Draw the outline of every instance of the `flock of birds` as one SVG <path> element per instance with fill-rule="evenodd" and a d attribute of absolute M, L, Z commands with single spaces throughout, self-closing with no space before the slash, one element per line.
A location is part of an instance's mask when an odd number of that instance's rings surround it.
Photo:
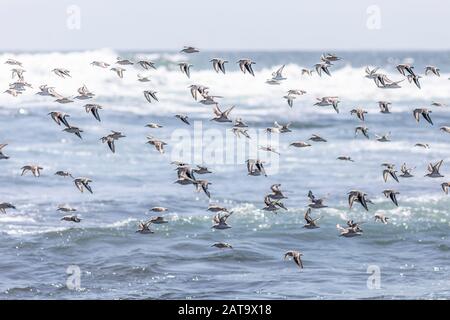
<path fill-rule="evenodd" d="M 212 105 L 214 117 L 210 120 L 220 123 L 233 123 L 231 130 L 237 137 L 250 138 L 247 125 L 241 118 L 231 119 L 230 114 L 234 108 L 221 109 L 217 100 L 222 96 L 211 95 L 208 87 L 193 83 L 189 88 L 192 98 L 204 105 Z M 211 183 L 205 179 L 199 179 L 198 176 L 212 173 L 207 167 L 198 165 L 194 167 L 186 163 L 175 161 L 171 163 L 176 167 L 177 177 L 176 183 L 182 185 L 193 185 L 198 192 L 203 192 L 208 198 L 212 197 L 208 188 Z M 397 89 L 405 79 L 421 88 L 420 81 L 421 76 L 415 73 L 413 65 L 399 64 L 396 68 L 404 79 L 394 81 L 376 68 L 367 67 L 365 77 L 373 80 L 377 87 L 383 89 Z M 91 100 L 96 96 L 84 85 L 79 88 L 77 96 L 71 97 L 60 95 L 55 88 L 42 84 L 37 95 L 53 97 L 55 102 L 62 104 L 72 103 L 76 100 Z M 12 66 L 12 76 L 15 80 L 5 92 L 15 97 L 19 96 L 28 88 L 33 88 L 25 79 L 22 62 L 9 58 L 5 63 Z M 126 70 L 123 66 L 136 65 L 145 70 L 156 69 L 155 63 L 147 60 L 132 61 L 118 57 L 114 67 L 104 61 L 92 61 L 91 66 L 105 69 L 109 68 L 122 79 Z M 262 210 L 276 213 L 279 209 L 287 210 L 282 200 L 287 198 L 281 189 L 281 184 L 273 184 L 271 188 L 271 192 L 264 197 L 264 206 Z M 302 69 L 302 75 L 311 76 L 315 73 L 320 77 L 324 75 L 331 76 L 331 67 L 342 58 L 328 53 L 322 55 L 319 62 L 310 69 Z M 312 210 L 328 207 L 324 204 L 326 198 L 318 198 L 309 190 L 308 197 L 310 202 L 304 216 L 306 229 L 317 229 L 320 217 L 312 218 Z M 231 228 L 227 221 L 234 212 L 216 204 L 210 204 L 206 210 L 214 213 L 212 229 L 223 230 Z M 48 114 L 57 125 L 65 127 L 62 131 L 73 134 L 82 139 L 83 130 L 69 122 L 70 115 L 60 111 L 53 111 Z M 385 182 L 392 179 L 399 183 L 399 178 L 411 178 L 413 169 L 405 163 L 400 167 L 401 174 L 397 175 L 395 164 L 383 163 L 382 177 Z M 55 175 L 72 179 L 75 186 L 80 192 L 93 192 L 91 187 L 92 179 L 87 177 L 74 177 L 69 171 L 56 171 Z M 350 209 L 356 202 L 368 211 L 371 202 L 366 193 L 360 190 L 350 190 L 347 195 Z M 349 220 L 345 226 L 336 225 L 341 237 L 353 237 L 362 235 L 362 223 Z M 169 222 L 161 215 L 156 215 L 145 221 L 140 221 L 136 232 L 143 234 L 153 233 L 152 224 L 163 224 Z M 364 124 L 367 111 L 361 108 L 355 108 L 349 112 L 363 123 L 355 128 L 355 138 L 359 133 L 369 140 L 369 130 Z M 264 166 L 264 162 L 259 159 L 247 159 L 248 176 L 267 176 Z M 340 101 L 338 96 L 318 97 L 315 106 L 322 107 L 332 107 L 338 114 Z M 102 143 L 106 143 L 111 152 L 116 153 L 115 142 L 126 136 L 116 130 L 99 139 Z M 60 220 L 78 223 L 82 220 L 74 213 L 76 209 L 62 204 L 57 210 L 66 214 Z M 326 139 L 314 133 L 307 141 L 293 141 L 290 146 L 298 148 L 311 147 L 310 141 L 320 143 L 327 143 Z M 418 122 L 422 118 L 432 126 L 431 110 L 424 108 L 413 109 L 413 117 Z M 96 121 L 101 121 L 100 112 L 104 107 L 94 103 L 84 104 L 85 113 L 91 114 Z M 22 176 L 28 173 L 38 178 L 44 168 L 36 164 L 27 164 L 22 167 Z M 265 82 L 269 85 L 278 85 L 287 78 L 283 76 L 284 64 Z M 274 126 L 266 129 L 268 133 L 282 134 L 291 132 L 290 123 L 282 124 L 275 122 Z M 241 71 L 245 74 L 255 75 L 252 66 L 256 63 L 250 59 L 242 59 L 237 62 Z M 284 97 L 291 109 L 297 97 L 307 93 L 300 89 L 290 89 Z M 441 178 L 440 170 L 443 160 L 429 164 L 426 177 Z M 153 146 L 158 152 L 163 153 L 167 143 L 153 136 L 147 136 L 147 143 Z M 303 269 L 302 252 L 295 250 L 285 252 L 284 258 L 291 258 L 299 267 Z M 226 73 L 227 60 L 215 58 L 210 61 L 214 70 L 218 73 Z M 387 189 L 382 192 L 395 206 L 399 205 L 397 199 L 398 191 L 391 189 Z M 157 91 L 145 90 L 143 94 L 148 103 L 158 102 Z M 56 68 L 51 71 L 57 76 L 63 78 L 71 77 L 71 71 L 64 68 Z M 192 65 L 186 62 L 179 62 L 179 68 L 189 79 Z M 440 71 L 436 66 L 426 66 L 424 74 L 440 77 Z M 390 114 L 390 101 L 379 101 L 380 113 Z M 223 249 L 233 249 L 231 244 L 218 241 L 211 246 Z M 5 214 L 7 209 L 15 209 L 14 205 L 4 201 L 0 206 L 0 212 Z M 190 125 L 189 117 L 183 113 L 174 115 L 185 125 Z M 389 218 L 380 213 L 374 216 L 374 220 L 384 224 L 388 223 Z M 200 51 L 195 47 L 184 47 L 181 52 L 187 54 L 193 54 Z M 378 142 L 387 142 L 391 139 L 388 134 L 374 136 Z M 169 210 L 164 207 L 152 207 L 150 211 L 160 214 Z M 2 152 L 7 144 L 0 144 L 0 159 L 5 160 L 10 158 Z M 271 145 L 259 147 L 263 151 L 278 153 Z M 448 194 L 450 182 L 443 182 L 441 186 L 443 191 Z M 159 123 L 150 123 L 145 126 L 152 129 L 162 128 Z M 143 82 L 151 81 L 148 77 L 138 74 L 138 81 Z M 341 155 L 336 160 L 355 161 L 346 155 Z M 417 143 L 416 147 L 429 148 L 428 143 Z M 450 127 L 440 127 L 443 132 L 450 133 Z M 432 106 L 444 106 L 440 103 L 433 102 Z"/>

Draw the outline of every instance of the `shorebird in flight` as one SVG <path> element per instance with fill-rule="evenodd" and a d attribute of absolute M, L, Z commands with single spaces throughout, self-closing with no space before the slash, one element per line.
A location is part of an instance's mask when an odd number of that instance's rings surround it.
<path fill-rule="evenodd" d="M 83 177 L 78 177 L 73 180 L 75 185 L 79 190 L 82 194 L 84 191 L 84 189 L 88 190 L 92 195 L 93 192 L 89 184 L 89 183 L 93 181 L 89 178 Z"/>
<path fill-rule="evenodd" d="M 164 212 L 168 211 L 168 209 L 164 207 L 160 207 L 159 206 L 155 207 L 153 207 L 149 210 L 151 211 L 156 212 Z"/>
<path fill-rule="evenodd" d="M 431 111 L 425 108 L 418 108 L 413 110 L 413 114 L 416 121 L 417 122 L 419 122 L 420 118 L 420 116 L 421 114 L 423 118 L 432 125 L 433 125 L 433 123 L 430 116 Z"/>
<path fill-rule="evenodd" d="M 51 111 L 53 112 L 48 113 L 55 122 L 56 123 L 59 125 L 64 124 L 68 129 L 70 126 L 66 118 L 71 116 L 63 112 L 55 111 Z"/>
<path fill-rule="evenodd" d="M 232 214 L 232 212 L 231 212 L 221 215 L 220 211 L 219 213 L 216 214 L 213 219 L 214 224 L 212 227 L 212 228 L 222 230 L 231 228 L 231 226 L 227 224 L 227 220 Z"/>
<path fill-rule="evenodd" d="M 375 214 L 374 218 L 375 222 L 379 221 L 384 224 L 387 224 L 388 222 L 389 217 L 387 217 L 383 214 L 381 213 L 377 213 L 379 214 Z"/>
<path fill-rule="evenodd" d="M 131 61 L 127 59 L 124 59 L 120 57 L 117 57 L 116 60 L 116 64 L 123 65 L 132 65 L 135 64 Z"/>
<path fill-rule="evenodd" d="M 4 202 L 2 203 L 0 203 L 0 213 L 6 214 L 6 210 L 9 209 L 16 209 L 16 207 L 10 203 Z"/>
<path fill-rule="evenodd" d="M 310 229 L 314 229 L 319 228 L 319 227 L 316 222 L 317 221 L 321 218 L 312 219 L 310 215 L 312 210 L 311 208 L 308 208 L 306 212 L 305 213 L 304 218 L 306 222 L 306 223 L 303 227 L 303 228 Z"/>
<path fill-rule="evenodd" d="M 36 177 L 39 177 L 40 175 L 40 170 L 43 170 L 43 167 L 41 167 L 38 165 L 26 165 L 21 168 L 22 171 L 21 176 L 22 176 L 29 171 Z"/>
<path fill-rule="evenodd" d="M 290 95 L 295 95 L 300 96 L 306 94 L 307 92 L 303 90 L 299 89 L 291 89 L 287 91 L 287 94 Z"/>
<path fill-rule="evenodd" d="M 64 221 L 73 222 L 77 223 L 81 222 L 82 219 L 75 215 L 68 215 L 63 217 L 59 220 Z"/>
<path fill-rule="evenodd" d="M 396 66 L 396 69 L 404 76 L 406 76 L 407 75 L 406 72 L 410 74 L 409 75 L 415 75 L 414 70 L 413 72 L 414 67 L 408 64 L 400 64 Z"/>
<path fill-rule="evenodd" d="M 144 126 L 147 127 L 154 129 L 162 128 L 163 126 L 159 124 L 155 123 L 149 123 Z"/>
<path fill-rule="evenodd" d="M 111 65 L 107 63 L 102 61 L 95 61 L 91 62 L 91 65 L 96 66 L 102 68 L 106 68 L 110 66 Z"/>
<path fill-rule="evenodd" d="M 336 160 L 340 160 L 354 162 L 353 158 L 352 160 L 351 157 L 347 156 L 340 156 L 336 158 L 338 159 Z"/>
<path fill-rule="evenodd" d="M 310 140 L 316 142 L 327 142 L 327 140 L 323 138 L 316 134 L 312 134 L 310 138 L 307 140 Z"/>
<path fill-rule="evenodd" d="M 429 144 L 425 143 L 416 143 L 415 145 L 416 147 L 420 147 L 425 149 L 429 149 L 430 148 Z"/>
<path fill-rule="evenodd" d="M 77 127 L 73 126 L 70 126 L 62 130 L 64 131 L 75 134 L 77 136 L 81 139 L 82 139 L 81 133 L 84 131 L 82 130 Z"/>
<path fill-rule="evenodd" d="M 316 98 L 317 101 L 319 101 L 315 103 L 314 106 L 333 106 L 333 107 L 337 114 L 339 111 L 338 105 L 340 102 L 338 97 L 334 96 L 332 97 L 328 97 Z"/>
<path fill-rule="evenodd" d="M 215 247 L 221 249 L 233 249 L 232 245 L 229 244 L 224 242 L 217 242 L 219 243 L 215 243 L 210 247 Z"/>
<path fill-rule="evenodd" d="M 408 168 L 406 165 L 406 163 L 403 163 L 402 167 L 401 165 L 401 169 L 402 175 L 401 173 L 400 177 L 405 178 L 413 177 L 413 175 L 411 173 L 412 170 L 416 168 Z"/>
<path fill-rule="evenodd" d="M 177 114 L 174 116 L 179 119 L 184 123 L 188 125 L 190 125 L 189 120 L 188 122 L 189 117 L 187 115 Z"/>
<path fill-rule="evenodd" d="M 380 142 L 387 142 L 392 141 L 389 138 L 391 133 L 389 132 L 383 135 L 379 135 L 375 134 L 376 140 Z"/>
<path fill-rule="evenodd" d="M 272 77 L 271 79 L 275 81 L 282 81 L 288 79 L 284 77 L 283 74 L 282 75 L 285 65 L 282 65 L 281 67 L 274 72 L 272 73 Z"/>
<path fill-rule="evenodd" d="M 290 107 L 292 108 L 293 107 L 293 103 L 296 98 L 296 96 L 288 94 L 288 95 L 283 96 L 284 100 L 285 98 L 289 106 Z"/>
<path fill-rule="evenodd" d="M 287 251 L 284 255 L 284 258 L 285 260 L 291 257 L 295 263 L 299 268 L 303 269 L 303 263 L 300 257 L 304 255 L 301 252 L 293 250 L 289 250 L 291 251 Z"/>
<path fill-rule="evenodd" d="M 66 205 L 59 205 L 57 211 L 68 212 L 72 212 L 77 211 L 77 209 L 70 207 Z"/>
<path fill-rule="evenodd" d="M 241 134 L 245 137 L 249 139 L 251 139 L 250 135 L 248 134 L 248 130 L 240 127 L 233 127 L 231 130 L 239 139 Z"/>
<path fill-rule="evenodd" d="M 369 138 L 369 133 L 368 135 L 369 128 L 368 128 L 365 126 L 357 126 L 355 129 L 355 138 L 358 134 L 358 132 L 361 132 L 368 140 Z"/>
<path fill-rule="evenodd" d="M 237 62 L 239 65 L 240 69 L 244 74 L 247 72 L 251 74 L 253 76 L 255 76 L 251 65 L 256 63 L 249 59 L 241 59 Z"/>
<path fill-rule="evenodd" d="M 208 211 L 215 212 L 225 212 L 229 213 L 230 211 L 226 208 L 222 206 L 214 204 L 210 204 L 207 209 Z"/>
<path fill-rule="evenodd" d="M 156 95 L 157 92 L 156 91 L 146 90 L 144 92 L 143 90 L 144 96 L 149 103 L 152 103 L 152 99 L 156 101 L 159 101 Z"/>
<path fill-rule="evenodd" d="M 149 82 L 151 81 L 149 77 L 148 76 L 140 75 L 142 74 L 137 74 L 138 80 L 140 82 Z"/>
<path fill-rule="evenodd" d="M 196 187 L 196 191 L 199 192 L 203 190 L 203 191 L 209 199 L 211 196 L 211 195 L 208 189 L 208 186 L 212 184 L 207 180 L 201 180 L 197 179 L 193 181 L 194 186 Z"/>
<path fill-rule="evenodd" d="M 276 183 L 278 184 L 273 184 L 270 188 L 272 192 L 272 193 L 267 195 L 268 198 L 275 200 L 286 199 L 287 197 L 286 198 L 280 188 L 281 186 L 281 184 Z"/>
<path fill-rule="evenodd" d="M 71 177 L 72 179 L 74 178 L 71 173 L 70 173 L 66 171 L 58 171 L 53 175 L 57 175 L 63 177 Z"/>
<path fill-rule="evenodd" d="M 75 97 L 76 99 L 80 100 L 84 100 L 93 98 L 96 95 L 88 89 L 86 85 L 81 86 L 83 87 L 78 88 L 77 93 L 78 91 L 79 95 Z"/>
<path fill-rule="evenodd" d="M 207 174 L 212 173 L 211 170 L 210 172 L 206 166 L 203 166 L 197 165 L 197 168 L 196 169 L 192 169 L 193 172 L 197 174 Z"/>
<path fill-rule="evenodd" d="M 429 65 L 425 67 L 425 75 L 429 75 L 431 73 L 439 77 L 440 77 L 440 69 L 435 66 L 431 66 Z"/>
<path fill-rule="evenodd" d="M 123 77 L 123 72 L 127 70 L 126 69 L 119 67 L 114 67 L 110 69 L 110 70 L 115 72 L 118 76 L 118 77 L 122 79 Z"/>
<path fill-rule="evenodd" d="M 365 121 L 364 115 L 367 114 L 367 111 L 366 111 L 361 108 L 354 108 L 356 109 L 352 109 L 350 112 L 351 115 L 355 114 L 359 120 L 360 119 L 361 121 Z"/>
<path fill-rule="evenodd" d="M 443 126 L 439 128 L 441 129 L 440 130 L 447 133 L 450 133 L 450 127 L 448 126 Z"/>
<path fill-rule="evenodd" d="M 210 119 L 210 121 L 223 122 L 231 122 L 233 121 L 228 118 L 230 113 L 234 108 L 236 106 L 231 106 L 231 107 L 222 112 L 218 106 L 219 105 L 215 105 L 213 109 L 215 116 L 214 118 Z"/>
<path fill-rule="evenodd" d="M 271 152 L 275 153 L 276 154 L 280 155 L 280 153 L 273 147 L 269 145 L 265 146 L 260 146 L 260 149 L 264 151 Z"/>
<path fill-rule="evenodd" d="M 200 50 L 196 48 L 191 46 L 184 46 L 182 50 L 181 49 L 180 53 L 198 53 L 199 51 Z"/>
<path fill-rule="evenodd" d="M 136 233 L 145 234 L 150 234 L 154 233 L 150 228 L 151 221 L 145 221 L 147 222 L 140 221 L 138 225 L 138 230 L 136 230 Z"/>
<path fill-rule="evenodd" d="M 112 133 L 105 136 L 99 139 L 103 142 L 101 143 L 105 143 L 106 142 L 108 146 L 113 153 L 115 153 L 115 140 L 117 140 L 126 136 L 124 135 L 120 132 L 115 131 L 111 131 Z"/>
<path fill-rule="evenodd" d="M 444 194 L 448 194 L 450 184 L 449 182 L 445 182 L 441 184 L 441 186 L 442 190 L 446 193 Z"/>
<path fill-rule="evenodd" d="M 261 175 L 262 173 L 266 178 L 267 176 L 263 164 L 263 162 L 258 159 L 257 160 L 251 159 L 249 159 L 246 161 L 247 165 L 248 175 L 257 176 Z"/>
<path fill-rule="evenodd" d="M 243 118 L 236 118 L 234 123 L 233 125 L 234 127 L 245 128 L 249 126 L 241 119 Z"/>
<path fill-rule="evenodd" d="M 62 68 L 56 68 L 51 71 L 53 72 L 58 76 L 63 78 L 67 77 L 71 77 L 70 72 L 69 70 Z"/>
<path fill-rule="evenodd" d="M 413 82 L 414 82 L 415 85 L 420 89 L 421 89 L 421 86 L 419 80 L 422 77 L 418 75 L 407 75 L 407 78 L 410 83 Z"/>
<path fill-rule="evenodd" d="M 103 107 L 97 104 L 87 104 L 84 106 L 86 113 L 92 113 L 92 114 L 96 120 L 101 121 L 98 111 L 98 110 L 103 109 Z"/>
<path fill-rule="evenodd" d="M 346 228 L 342 227 L 338 224 L 336 226 L 337 228 L 340 232 L 340 236 L 347 237 L 353 237 L 362 235 L 362 230 L 358 224 L 351 221 L 351 223 L 347 222 L 347 226 L 348 225 Z M 351 225 L 353 226 L 349 226 L 349 224 Z"/>
<path fill-rule="evenodd" d="M 367 194 L 361 191 L 357 190 L 350 190 L 352 191 L 348 192 L 348 201 L 350 209 L 352 208 L 354 202 L 359 202 L 363 207 L 367 212 L 368 210 L 367 201 L 368 203 L 367 197 L 366 199 Z"/>
<path fill-rule="evenodd" d="M 179 67 L 181 72 L 185 74 L 189 79 L 190 77 L 190 69 L 193 65 L 186 62 L 180 62 L 182 63 L 178 63 Z"/>
<path fill-rule="evenodd" d="M 396 196 L 397 195 L 400 193 L 396 191 L 391 189 L 387 189 L 383 191 L 383 195 L 384 194 L 386 198 L 390 198 L 394 204 L 398 207 L 398 202 Z"/>
<path fill-rule="evenodd" d="M 329 76 L 331 76 L 331 74 L 328 68 L 332 65 L 332 64 L 325 62 L 321 62 L 323 63 L 318 63 L 314 65 L 316 73 L 321 77 L 322 73 L 323 72 Z"/>
<path fill-rule="evenodd" d="M 378 101 L 379 106 L 380 110 L 381 113 L 385 113 L 386 114 L 391 113 L 389 107 L 390 109 L 391 102 L 383 101 Z"/>
<path fill-rule="evenodd" d="M 293 142 L 288 146 L 293 146 L 299 148 L 309 147 L 312 145 L 308 143 L 303 141 L 295 141 L 297 142 Z"/>
<path fill-rule="evenodd" d="M 147 70 L 151 69 L 149 68 L 156 69 L 155 63 L 151 61 L 147 60 L 140 60 L 136 63 L 139 64 L 143 69 Z"/>
<path fill-rule="evenodd" d="M 157 139 L 151 136 L 148 136 L 147 139 L 148 139 L 147 143 L 152 145 L 154 146 L 156 150 L 162 154 L 164 153 L 164 146 L 168 144 L 163 141 L 158 139 Z"/>
<path fill-rule="evenodd" d="M 329 206 L 324 205 L 323 202 L 326 199 L 324 198 L 316 198 L 310 189 L 308 193 L 308 198 L 309 198 L 311 203 L 308 206 L 311 208 L 316 208 L 314 209 L 320 208 L 324 208 Z"/>
<path fill-rule="evenodd" d="M 441 175 L 439 171 L 441 166 L 443 162 L 443 160 L 440 160 L 434 164 L 430 163 L 429 164 L 427 168 L 429 172 L 429 173 L 425 175 L 425 176 L 433 178 L 443 177 L 445 176 Z"/>
<path fill-rule="evenodd" d="M 227 62 L 229 61 L 217 58 L 215 58 L 209 61 L 213 63 L 213 68 L 216 72 L 217 73 L 222 72 L 224 75 L 225 73 L 225 63 L 229 63 Z"/>
<path fill-rule="evenodd" d="M 396 172 L 393 165 L 387 165 L 385 169 L 383 171 L 383 179 L 386 183 L 389 176 L 391 176 L 395 181 L 399 182 L 398 178 L 396 174 Z"/>
<path fill-rule="evenodd" d="M 17 65 L 22 67 L 22 63 L 14 59 L 9 58 L 9 60 L 8 58 L 5 62 L 5 64 L 12 65 Z"/>

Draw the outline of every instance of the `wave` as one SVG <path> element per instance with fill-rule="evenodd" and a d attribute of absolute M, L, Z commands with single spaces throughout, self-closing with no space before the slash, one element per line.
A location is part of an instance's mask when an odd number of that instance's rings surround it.
<path fill-rule="evenodd" d="M 335 114 L 330 108 L 312 107 L 317 97 L 336 95 L 340 97 L 342 108 L 353 108 L 355 103 L 364 103 L 375 110 L 379 110 L 375 101 L 386 100 L 393 102 L 393 112 L 403 112 L 421 104 L 450 99 L 450 93 L 447 89 L 449 74 L 444 73 L 439 77 L 424 76 L 421 80 L 422 84 L 421 90 L 404 80 L 400 89 L 378 89 L 372 81 L 365 78 L 364 66 L 354 67 L 349 63 L 338 63 L 331 69 L 332 77 L 302 76 L 301 69 L 312 66 L 291 63 L 285 66 L 285 76 L 289 79 L 278 86 L 270 86 L 264 82 L 279 65 L 255 64 L 255 77 L 242 73 L 235 64 L 230 63 L 226 75 L 218 74 L 210 68 L 193 66 L 190 79 L 180 72 L 177 63 L 186 58 L 179 53 L 132 54 L 131 58 L 141 57 L 154 60 L 157 64 L 157 70 L 145 71 L 136 66 L 126 66 L 123 79 L 118 78 L 116 74 L 108 68 L 104 69 L 90 65 L 93 60 L 105 61 L 113 65 L 119 53 L 109 49 L 83 52 L 19 54 L 0 54 L 0 61 L 12 58 L 21 61 L 26 70 L 25 79 L 32 84 L 33 88 L 16 98 L 5 93 L 0 96 L 0 105 L 6 108 L 22 108 L 26 110 L 38 106 L 68 109 L 80 109 L 87 101 L 104 104 L 106 108 L 122 112 L 165 115 L 177 112 L 202 113 L 209 108 L 193 101 L 188 88 L 190 84 L 201 84 L 209 86 L 211 94 L 223 96 L 219 102 L 223 105 L 235 104 L 243 108 L 236 108 L 235 115 L 244 115 L 257 117 L 263 115 L 276 115 L 281 111 L 292 114 L 301 110 L 302 114 Z M 43 84 L 56 87 L 57 92 L 65 96 L 76 96 L 76 90 L 84 84 L 97 96 L 93 99 L 62 105 L 53 102 L 53 98 L 36 95 L 37 87 Z M 283 97 L 288 89 L 304 89 L 308 93 L 296 99 L 293 110 L 289 109 Z M 5 83 L 12 83 L 10 65 L 0 64 L 0 82 Z M 158 90 L 159 103 L 147 103 L 142 92 L 147 89 Z M 64 79 L 53 74 L 51 70 L 58 67 L 70 69 L 73 77 Z M 383 71 L 393 80 L 400 80 L 404 77 L 391 68 Z M 149 75 L 151 82 L 143 83 L 137 81 L 137 74 Z"/>
<path fill-rule="evenodd" d="M 449 201 L 447 197 L 439 196 L 435 194 L 425 194 L 421 197 L 403 196 L 399 199 L 401 207 L 394 207 L 391 202 L 382 196 L 370 197 L 374 204 L 369 206 L 370 212 L 363 211 L 356 203 L 355 208 L 350 210 L 345 200 L 335 202 L 331 201 L 330 206 L 319 210 L 314 210 L 313 215 L 319 217 L 324 225 L 333 226 L 337 223 L 344 223 L 349 219 L 356 219 L 362 221 L 373 221 L 373 216 L 378 213 L 382 213 L 391 218 L 391 224 L 403 228 L 406 224 L 419 228 L 422 223 L 427 222 L 424 228 L 430 225 L 441 226 L 443 222 L 448 223 L 450 216 L 447 209 Z M 95 238 L 99 236 L 123 236 L 123 231 L 133 234 L 139 220 L 144 218 L 140 216 L 130 217 L 110 222 L 104 222 L 94 217 L 77 224 L 68 223 L 60 224 L 58 218 L 55 222 L 49 221 L 41 221 L 34 216 L 22 213 L 14 215 L 9 214 L 0 216 L 1 227 L 0 232 L 13 237 L 40 235 L 50 238 L 79 233 L 85 238 L 91 235 Z M 230 219 L 231 225 L 243 225 L 254 231 L 272 229 L 274 225 L 285 224 L 304 225 L 303 217 L 307 206 L 291 206 L 289 200 L 285 202 L 289 208 L 288 212 L 281 210 L 276 214 L 262 210 L 262 205 L 245 202 L 228 206 L 233 213 Z M 211 224 L 213 213 L 193 211 L 187 213 L 176 212 L 164 215 L 169 224 L 153 226 L 164 234 L 167 230 L 174 229 L 185 232 L 199 228 L 208 228 Z"/>

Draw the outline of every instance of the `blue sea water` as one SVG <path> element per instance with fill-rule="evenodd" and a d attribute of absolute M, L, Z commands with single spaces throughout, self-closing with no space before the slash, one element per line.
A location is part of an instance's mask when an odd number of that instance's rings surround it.
<path fill-rule="evenodd" d="M 450 52 L 337 52 L 343 59 L 333 64 L 331 77 L 301 76 L 301 68 L 309 68 L 320 59 L 321 52 L 204 52 L 188 55 L 171 52 L 117 52 L 106 49 L 83 52 L 49 53 L 1 53 L 0 62 L 12 58 L 22 61 L 26 80 L 34 86 L 17 97 L 0 95 L 0 143 L 9 143 L 2 151 L 11 158 L 0 162 L 1 202 L 10 202 L 18 208 L 0 216 L 0 298 L 5 299 L 425 299 L 449 298 L 450 292 L 449 198 L 440 187 L 450 174 L 450 135 L 439 130 L 440 126 L 450 126 L 449 107 L 431 107 L 433 101 L 450 105 Z M 213 107 L 200 104 L 191 97 L 188 87 L 192 84 L 208 85 L 211 94 L 224 96 L 218 99 L 222 109 L 235 105 L 230 118 L 242 117 L 254 135 L 251 140 L 231 139 L 235 146 L 256 145 L 265 137 L 261 132 L 275 122 L 292 122 L 292 132 L 272 137 L 281 156 L 260 152 L 259 156 L 268 161 L 268 176 L 247 176 L 245 157 L 225 158 L 236 148 L 225 145 L 233 125 L 210 122 Z M 400 89 L 382 90 L 365 77 L 365 66 L 378 66 L 393 80 L 403 79 L 394 66 L 403 62 L 412 63 L 421 76 L 421 90 L 404 80 Z M 176 173 L 173 160 L 206 165 L 214 173 L 200 177 L 210 180 L 211 200 L 191 187 L 174 184 Z M 144 56 L 156 62 L 157 70 L 146 71 L 134 66 L 125 66 L 124 79 L 119 79 L 112 71 L 91 66 L 93 60 L 105 61 L 113 65 L 118 55 L 134 60 Z M 64 96 L 73 96 L 84 83 L 96 96 L 92 99 L 62 105 L 35 94 L 42 83 L 53 87 Z M 280 183 L 288 198 L 283 201 L 288 210 L 275 213 L 263 211 L 263 200 L 273 183 Z M 321 217 L 318 230 L 302 229 L 310 189 L 319 197 L 325 197 L 326 208 L 313 210 L 313 217 Z M 167 206 L 165 216 L 169 223 L 152 227 L 154 234 L 136 234 L 137 222 L 151 218 L 150 207 Z M 225 206 L 233 211 L 227 231 L 211 229 L 213 213 L 206 210 L 210 202 Z M 395 163 L 398 171 L 404 162 L 413 168 L 413 178 L 383 181 L 381 164 L 385 162 Z M 54 109 L 70 113 L 69 122 L 83 130 L 82 140 L 64 131 L 47 114 Z M 341 238 L 335 224 L 344 224 L 347 219 L 364 221 L 362 237 Z M 70 178 L 55 176 L 57 170 L 69 170 L 73 175 L 91 177 L 93 194 L 79 192 Z M 346 193 L 354 188 L 365 191 L 373 202 L 367 213 L 358 203 L 349 210 Z M 364 125 L 369 126 L 370 139 L 354 135 L 354 128 L 363 124 L 349 112 L 357 106 L 368 110 Z M 99 139 L 111 130 L 122 131 L 127 137 L 116 142 L 116 154 L 112 153 Z M 82 221 L 78 224 L 61 221 L 62 213 L 56 210 L 60 203 L 75 207 Z M 340 96 L 339 115 L 330 107 L 315 107 L 316 97 Z M 313 134 L 318 134 L 329 141 L 300 149 L 289 147 L 290 142 L 307 140 Z M 430 108 L 434 125 L 415 121 L 411 111 L 419 107 Z M 67 286 L 68 266 L 77 266 L 81 272 L 79 289 L 73 290 Z M 287 80 L 277 87 L 264 82 L 283 63 Z M 242 73 L 235 62 L 242 57 L 254 59 L 255 77 Z M 215 56 L 229 60 L 226 74 L 216 74 L 208 61 Z M 304 268 L 300 270 L 293 262 L 282 260 L 287 250 L 302 251 Z M 41 177 L 21 176 L 21 166 L 37 163 L 44 168 Z M 149 134 L 168 142 L 165 154 L 160 154 L 145 141 Z M 442 178 L 426 178 L 427 164 L 442 159 Z M 288 89 L 304 89 L 308 93 L 296 99 L 291 110 L 283 97 Z M 194 146 L 194 135 L 219 134 L 223 141 Z M 0 81 L 5 91 L 12 82 L 10 65 L 1 63 Z M 103 105 L 100 123 L 82 108 L 87 102 Z M 181 155 L 175 152 L 180 134 L 186 137 L 193 152 Z M 380 99 L 391 101 L 392 114 L 380 114 L 377 103 Z M 397 207 L 381 193 L 385 188 L 399 191 Z M 61 79 L 50 71 L 58 66 L 71 70 L 72 78 Z M 193 65 L 190 79 L 180 72 L 177 64 L 187 60 Z M 148 89 L 158 91 L 159 102 L 148 103 L 141 92 Z M 441 71 L 441 77 L 423 75 L 425 65 L 437 65 Z M 380 271 L 379 289 L 367 285 L 374 268 Z M 221 250 L 210 246 L 219 241 L 231 243 L 233 250 Z M 374 222 L 376 212 L 391 217 L 387 225 Z M 188 114 L 192 125 L 187 126 L 175 118 L 174 114 Z M 389 133 L 392 141 L 383 143 L 375 140 L 375 134 Z M 149 75 L 151 81 L 143 84 L 137 81 L 137 73 Z M 336 161 L 340 155 L 350 155 L 355 162 Z M 150 121 L 164 125 L 161 129 L 145 128 Z M 219 154 L 211 163 L 206 156 L 211 149 Z M 429 143 L 430 149 L 414 147 L 417 142 Z"/>

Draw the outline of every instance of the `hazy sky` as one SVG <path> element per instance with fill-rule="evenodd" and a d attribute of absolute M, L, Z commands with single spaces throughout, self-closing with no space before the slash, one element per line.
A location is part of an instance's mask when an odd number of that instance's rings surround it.
<path fill-rule="evenodd" d="M 219 50 L 311 50 L 333 49 L 337 50 L 352 49 L 450 49 L 450 2 L 445 0 L 411 0 L 407 1 L 389 0 L 311 0 L 307 1 L 299 0 L 129 0 L 114 1 L 97 0 L 0 0 L 2 8 L 0 12 L 0 51 L 61 50 L 73 50 L 105 48 L 124 50 L 176 50 L 185 45 L 193 45 L 202 49 Z M 69 14 L 68 9 L 75 5 L 75 13 Z"/>

